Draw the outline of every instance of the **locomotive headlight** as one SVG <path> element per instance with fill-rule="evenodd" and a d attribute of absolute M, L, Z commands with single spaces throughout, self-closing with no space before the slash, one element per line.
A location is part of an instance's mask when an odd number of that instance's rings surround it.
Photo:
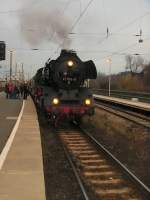
<path fill-rule="evenodd" d="M 53 104 L 55 105 L 59 104 L 59 99 L 58 98 L 54 98 L 52 101 Z"/>
<path fill-rule="evenodd" d="M 71 60 L 70 59 L 67 63 L 68 66 L 71 67 L 74 65 L 73 61 Z"/>
<path fill-rule="evenodd" d="M 85 99 L 85 104 L 87 105 L 91 105 L 91 100 L 89 99 Z"/>

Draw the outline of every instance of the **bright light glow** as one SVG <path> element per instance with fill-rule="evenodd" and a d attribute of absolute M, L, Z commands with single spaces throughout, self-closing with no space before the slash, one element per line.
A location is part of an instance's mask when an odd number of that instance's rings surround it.
<path fill-rule="evenodd" d="M 85 99 L 85 103 L 86 105 L 90 105 L 91 104 L 91 100 L 89 99 Z"/>
<path fill-rule="evenodd" d="M 73 61 L 69 60 L 71 61 L 67 61 L 69 62 L 67 63 L 69 67 L 72 67 L 74 65 Z"/>
<path fill-rule="evenodd" d="M 54 98 L 52 102 L 54 102 L 52 103 L 56 105 L 59 104 L 59 99 L 58 98 Z"/>
<path fill-rule="evenodd" d="M 111 62 L 112 64 L 112 62 L 111 58 L 109 58 L 105 61 L 110 64 Z"/>

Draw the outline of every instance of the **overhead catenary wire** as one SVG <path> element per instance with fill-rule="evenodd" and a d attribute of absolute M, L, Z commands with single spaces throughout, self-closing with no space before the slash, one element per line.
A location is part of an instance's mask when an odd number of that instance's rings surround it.
<path fill-rule="evenodd" d="M 134 46 L 138 45 L 137 41 L 136 43 L 133 43 L 127 47 L 124 48 L 120 50 L 114 52 L 110 54 L 99 59 L 99 61 L 107 59 L 108 57 L 112 57 L 116 55 L 127 55 L 127 53 L 122 53 L 122 54 L 120 53 L 131 48 L 136 47 Z M 146 41 L 150 39 L 150 37 L 148 37 L 143 39 Z M 143 53 L 143 54 L 140 53 L 139 55 L 150 55 L 148 53 L 146 54 Z"/>
<path fill-rule="evenodd" d="M 90 5 L 91 5 L 94 0 L 90 0 L 89 2 L 80 14 L 79 16 L 75 21 L 71 27 L 69 31 L 70 32 L 74 31 L 73 30 L 76 26 L 80 20 L 84 15 L 88 9 Z M 56 49 L 51 57 L 53 57 L 57 51 L 58 51 L 61 46 L 63 46 L 65 40 L 66 40 L 65 37 L 62 43 L 63 44 L 58 45 L 57 49 Z"/>
<path fill-rule="evenodd" d="M 66 8 L 67 9 L 71 2 L 71 0 L 67 0 L 67 2 L 66 2 L 61 14 L 63 16 L 65 12 Z M 55 30 L 54 30 L 49 41 L 49 42 L 53 40 L 56 34 Z"/>
<path fill-rule="evenodd" d="M 5 11 L 0 11 L 0 14 L 18 14 L 23 12 L 27 10 L 28 10 L 28 8 L 32 6 L 37 5 L 37 3 L 42 2 L 39 0 L 34 0 L 30 2 L 29 5 L 24 8 L 11 10 Z"/>
<path fill-rule="evenodd" d="M 150 15 L 150 10 L 148 11 L 142 15 L 141 15 L 128 23 L 125 25 L 121 27 L 116 31 L 113 33 L 109 34 L 110 37 L 111 35 L 111 37 L 115 35 L 119 35 L 119 31 L 120 32 L 125 29 L 127 28 L 138 21 L 140 21 L 140 27 L 139 25 L 140 29 L 140 32 L 139 30 L 140 34 L 139 33 L 140 39 L 142 35 L 143 37 L 142 28 L 141 22 L 143 18 L 149 15 Z M 129 48 L 134 46 L 137 45 L 137 42 L 124 49 L 121 51 L 125 50 L 129 49 Z M 108 56 L 102 58 L 102 59 L 100 60 L 105 59 L 114 55 L 116 55 L 115 51 L 114 53 L 110 55 L 106 55 Z M 109 37 L 104 37 L 100 42 L 99 44 L 101 44 Z M 150 38 L 149 37 L 147 38 L 146 39 L 146 40 Z M 141 9 L 141 5 L 140 3 L 140 7 Z M 138 35 L 134 35 L 132 36 L 136 36 Z M 119 54 L 118 51 L 117 54 Z"/>
<path fill-rule="evenodd" d="M 89 7 L 92 3 L 94 0 L 90 0 L 88 4 L 87 5 L 80 14 L 79 16 L 73 24 L 71 28 L 70 27 L 70 32 L 73 31 L 73 30 L 76 26 L 80 20 L 86 12 L 87 11 Z"/>
<path fill-rule="evenodd" d="M 145 14 L 141 15 L 135 19 L 126 24 L 118 29 L 119 30 L 120 28 L 120 31 L 125 29 L 126 28 L 130 26 L 131 23 L 131 25 L 133 24 L 137 21 L 141 19 L 140 17 L 144 17 L 143 18 L 147 16 L 148 15 L 150 15 L 150 11 L 146 12 Z M 114 33 L 116 32 L 113 33 L 109 35 L 112 37 L 115 36 L 127 36 L 128 38 L 128 34 L 122 33 L 122 34 L 120 33 L 119 35 L 119 32 Z M 67 0 L 69 1 L 65 1 L 67 2 L 65 6 L 64 7 L 64 13 L 65 11 L 68 7 L 69 2 L 71 2 L 71 0 Z M 103 33 L 101 34 L 102 33 L 98 34 L 105 37 L 104 40 L 106 40 L 106 31 L 103 35 Z M 110 52 L 110 53 L 114 53 L 112 54 L 115 55 L 115 51 L 114 52 Z M 107 28 L 108 24 L 106 21 L 106 26 Z M 91 34 L 95 35 L 93 33 L 89 33 L 90 36 L 90 34 L 93 35 Z M 75 19 L 75 21 L 72 26 L 73 26 L 76 21 Z M 60 46 L 60 44 L 58 48 L 59 50 Z M 137 43 L 133 43 L 136 44 L 137 46 Z M 89 7 L 91 5 L 87 6 Z M 141 35 L 144 36 L 144 34 Z M 90 2 L 91 2 L 90 0 L 89 4 Z M 80 18 L 80 16 L 78 17 Z M 78 20 L 80 21 L 80 19 Z M 78 25 L 78 22 L 77 23 Z"/>
<path fill-rule="evenodd" d="M 150 15 L 150 10 L 148 11 L 144 14 L 136 18 L 130 22 L 123 26 L 118 29 L 117 32 L 119 32 L 127 28 L 136 22 L 149 15 Z"/>
<path fill-rule="evenodd" d="M 66 2 L 64 7 L 62 11 L 63 16 L 64 14 L 66 9 L 67 9 L 71 2 L 71 0 L 67 0 L 67 2 Z"/>
<path fill-rule="evenodd" d="M 112 33 L 109 34 L 109 36 L 113 36 L 115 33 L 115 35 L 122 31 L 123 30 L 127 28 L 138 21 L 149 15 L 150 15 L 150 10 L 145 13 L 146 14 L 141 15 L 128 23 L 127 24 L 122 26 L 118 29 Z M 100 41 L 99 45 L 100 44 L 101 44 L 108 38 L 104 37 L 104 39 Z"/>
<path fill-rule="evenodd" d="M 105 34 L 107 39 L 109 37 L 110 33 L 109 24 L 108 26 L 107 12 L 105 6 L 105 1 L 107 0 L 103 1 L 105 0 L 102 0 L 102 6 L 103 10 L 104 22 L 106 26 L 106 33 Z"/>
<path fill-rule="evenodd" d="M 120 35 L 122 35 L 118 33 L 127 28 L 138 21 L 139 20 L 149 15 L 150 15 L 150 11 L 147 11 L 147 12 L 142 15 L 141 15 L 138 17 L 137 17 L 133 20 L 126 24 L 122 26 L 117 30 L 113 33 L 110 33 L 110 31 L 108 27 L 108 23 L 106 24 L 108 32 L 107 36 L 112 36 L 110 37 Z M 73 30 L 76 25 L 80 20 L 80 18 L 83 16 L 87 9 L 90 5 L 92 2 L 93 1 L 90 1 L 87 6 L 83 11 L 81 14 L 81 16 L 80 15 L 72 26 L 71 29 L 70 33 L 72 30 Z M 109 38 L 105 36 L 107 35 L 104 34 L 104 38 L 101 40 L 99 44 L 101 44 L 107 39 Z M 54 55 L 57 51 L 58 53 L 59 48 L 64 44 L 65 38 L 63 42 L 61 45 L 59 45 L 57 49 L 54 53 Z"/>

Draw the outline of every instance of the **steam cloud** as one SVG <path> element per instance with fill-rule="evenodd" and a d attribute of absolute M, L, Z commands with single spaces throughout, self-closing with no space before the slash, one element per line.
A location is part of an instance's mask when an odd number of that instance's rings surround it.
<path fill-rule="evenodd" d="M 71 39 L 67 38 L 70 28 L 70 24 L 68 20 L 62 15 L 56 11 L 37 10 L 33 10 L 25 13 L 21 16 L 21 30 L 24 37 L 28 43 L 32 46 L 36 46 L 42 43 L 43 42 L 51 42 L 56 43 L 60 45 L 64 48 L 69 48 L 71 43 Z"/>

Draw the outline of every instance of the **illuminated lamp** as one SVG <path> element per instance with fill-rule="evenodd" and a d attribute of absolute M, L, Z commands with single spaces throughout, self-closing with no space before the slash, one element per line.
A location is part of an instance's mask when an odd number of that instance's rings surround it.
<path fill-rule="evenodd" d="M 85 104 L 87 105 L 91 105 L 91 100 L 89 99 L 85 99 Z"/>
<path fill-rule="evenodd" d="M 58 98 L 54 98 L 52 102 L 54 105 L 60 104 L 59 103 L 59 99 Z"/>

